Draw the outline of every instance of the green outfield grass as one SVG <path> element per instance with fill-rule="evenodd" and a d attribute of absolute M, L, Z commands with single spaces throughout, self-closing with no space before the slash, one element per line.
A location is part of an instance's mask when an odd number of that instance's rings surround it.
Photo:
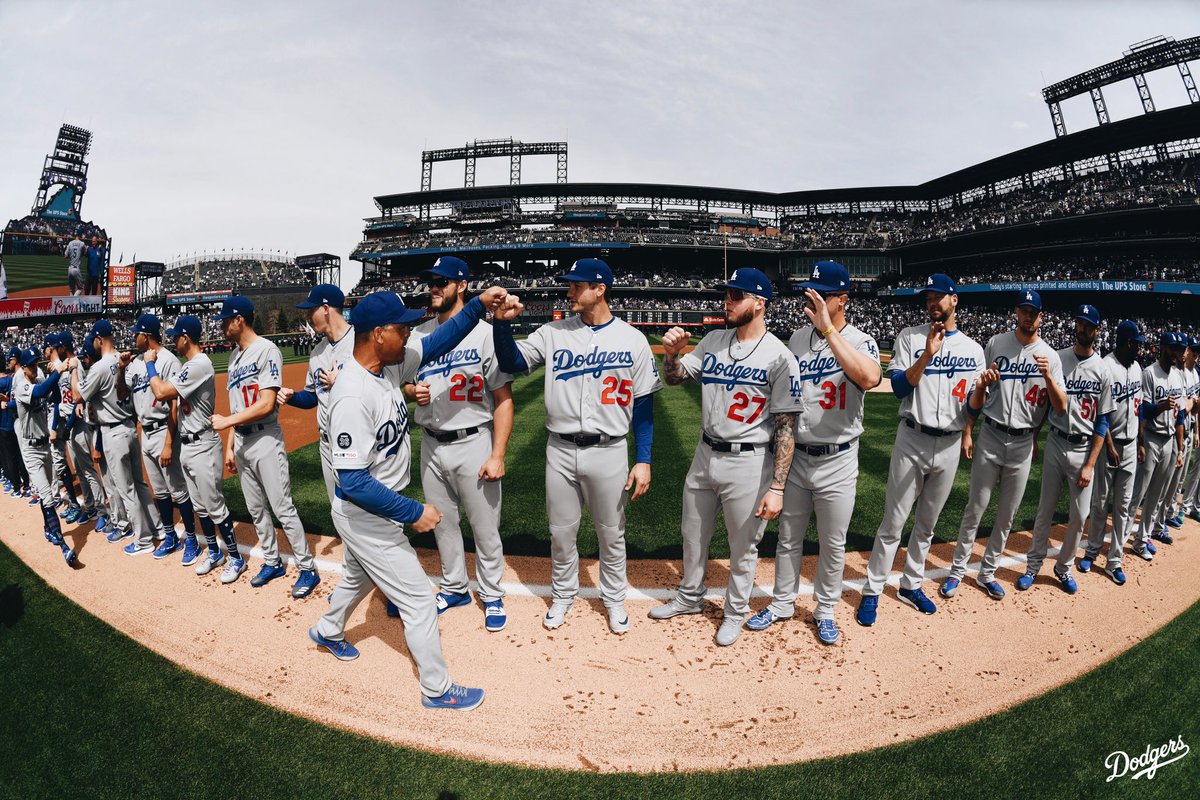
<path fill-rule="evenodd" d="M 1200 738 L 1200 670 L 1200 604 L 1196 604 L 1143 643 L 1071 683 L 1003 713 L 954 730 L 867 753 L 780 767 L 691 774 L 611 775 L 521 768 L 471 761 L 396 747 L 290 715 L 215 685 L 154 654 L 52 590 L 6 547 L 0 544 L 0 738 L 0 797 L 109 798 L 336 798 L 340 797 L 505 798 L 818 798 L 936 797 L 1191 798 L 1200 782 L 1200 753 L 1162 767 L 1153 779 L 1107 781 L 1106 756 L 1119 749 L 1134 755 L 1180 736 L 1194 749 Z M 446 712 L 423 712 L 415 707 L 393 709 L 397 715 Z"/>
<path fill-rule="evenodd" d="M 666 387 L 655 397 L 655 435 L 651 493 L 628 506 L 626 538 L 629 556 L 679 559 L 681 555 L 682 488 L 700 433 L 700 386 L 690 381 L 680 386 Z M 540 370 L 530 377 L 520 376 L 514 383 L 514 399 L 517 411 L 507 459 L 502 524 L 506 552 L 513 554 L 549 555 L 549 537 L 544 488 L 546 429 L 542 391 L 544 373 Z M 897 428 L 899 401 L 890 393 L 872 393 L 865 398 L 865 433 L 860 442 L 860 469 L 855 510 L 848 535 L 848 549 L 869 550 L 882 518 L 890 456 Z M 322 479 L 316 443 L 293 451 L 289 456 L 294 498 L 307 531 L 334 534 Z M 935 533 L 937 541 L 954 541 L 969 491 L 969 462 L 963 461 Z M 1031 529 L 1036 512 L 1041 480 L 1041 462 L 1032 467 L 1023 502 L 1014 521 L 1014 529 Z M 247 519 L 239 482 L 233 477 L 224 482 L 230 508 L 240 519 Z M 595 557 L 599 546 L 590 521 L 585 518 L 579 538 L 580 554 Z M 407 493 L 422 500 L 419 471 L 420 429 L 413 436 L 412 482 Z M 760 554 L 774 556 L 779 523 L 771 522 L 760 548 Z M 728 557 L 723 521 L 712 544 L 712 558 Z M 994 521 L 995 499 L 981 526 L 986 536 Z M 419 546 L 435 547 L 433 534 L 412 536 Z M 815 522 L 810 527 L 805 551 L 816 552 Z M 1067 508 L 1065 494 L 1058 507 L 1059 518 L 1065 520 Z M 469 526 L 464 516 L 464 531 L 469 538 Z"/>
<path fill-rule="evenodd" d="M 210 360 L 213 364 L 215 372 L 219 374 L 227 372 L 229 359 L 231 351 L 209 353 Z M 301 362 L 307 363 L 309 355 L 293 355 L 290 345 L 287 347 L 281 347 L 281 352 L 283 356 L 283 363 L 286 364 Z"/>
<path fill-rule="evenodd" d="M 63 256 L 13 255 L 4 255 L 4 264 L 10 293 L 41 287 L 66 285 L 67 281 L 67 259 Z M 86 264 L 81 268 L 86 272 Z"/>

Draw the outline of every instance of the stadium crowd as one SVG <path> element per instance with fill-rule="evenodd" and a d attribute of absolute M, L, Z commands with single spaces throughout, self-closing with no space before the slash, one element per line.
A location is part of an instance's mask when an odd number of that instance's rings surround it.
<path fill-rule="evenodd" d="M 227 258 L 215 257 L 198 260 L 189 259 L 190 263 L 168 266 L 162 280 L 163 292 L 168 294 L 183 292 L 231 289 L 236 290 L 293 287 L 297 288 L 308 287 L 309 281 L 303 271 L 292 260 L 239 257 Z"/>

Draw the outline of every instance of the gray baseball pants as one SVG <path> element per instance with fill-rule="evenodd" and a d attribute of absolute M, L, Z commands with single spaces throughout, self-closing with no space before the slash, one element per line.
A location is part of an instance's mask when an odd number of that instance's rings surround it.
<path fill-rule="evenodd" d="M 465 509 L 476 547 L 476 573 L 480 599 L 486 602 L 502 598 L 505 593 L 501 587 L 504 571 L 503 549 L 499 529 L 501 506 L 501 483 L 487 482 L 478 477 L 479 470 L 490 457 L 492 450 L 492 430 L 485 428 L 466 438 L 443 443 L 426 434 L 422 437 L 421 456 L 422 487 L 427 502 L 439 509 L 443 516 L 434 530 L 442 567 L 441 592 L 462 593 L 468 591 L 468 579 L 460 520 L 460 506 Z"/>
<path fill-rule="evenodd" d="M 1024 493 L 1030 471 L 1034 437 L 1032 432 L 1017 436 L 1005 433 L 986 423 L 981 415 L 978 427 L 983 426 L 975 442 L 968 503 L 958 534 L 950 575 L 961 580 L 968 565 L 980 522 L 989 504 L 995 485 L 1000 482 L 1000 490 L 996 519 L 979 570 L 979 579 L 987 581 L 992 580 L 1010 532 L 1012 523 Z"/>
<path fill-rule="evenodd" d="M 1177 468 L 1173 469 L 1169 483 L 1167 493 L 1160 508 L 1159 515 L 1163 521 L 1174 516 L 1179 509 L 1179 494 L 1183 486 L 1185 472 L 1192 449 L 1192 437 L 1185 432 L 1183 453 L 1184 459 L 1183 464 Z"/>
<path fill-rule="evenodd" d="M 1129 535 L 1134 508 L 1132 504 L 1137 463 L 1136 439 L 1118 447 L 1119 466 L 1113 468 L 1106 456 L 1094 475 L 1091 514 L 1085 554 L 1094 561 L 1103 548 L 1106 537 L 1107 501 L 1110 487 L 1113 493 L 1112 514 L 1112 539 L 1107 556 L 1107 566 L 1115 569 L 1123 564 L 1123 550 Z"/>
<path fill-rule="evenodd" d="M 1163 500 L 1168 490 L 1168 484 L 1173 474 L 1176 445 L 1174 436 L 1147 431 L 1145 435 L 1145 461 L 1141 464 L 1137 487 L 1135 491 L 1136 502 L 1141 508 L 1141 517 L 1134 533 L 1133 546 L 1144 545 L 1148 538 L 1162 526 L 1163 520 L 1159 514 L 1163 507 Z"/>
<path fill-rule="evenodd" d="M 141 449 L 138 440 L 135 426 L 130 418 L 127 422 L 103 427 L 103 440 L 111 493 L 120 497 L 122 506 L 128 514 L 139 545 L 148 546 L 153 544 L 155 534 L 162 528 L 161 519 L 153 503 L 153 498 L 143 478 Z"/>
<path fill-rule="evenodd" d="M 1182 512 L 1187 516 L 1200 510 L 1200 452 L 1193 446 L 1190 463 L 1188 465 L 1184 482 Z"/>
<path fill-rule="evenodd" d="M 551 541 L 552 597 L 553 601 L 570 602 L 576 597 L 579 587 L 577 536 L 584 503 L 593 519 L 599 545 L 600 593 L 605 608 L 624 604 L 627 590 L 625 532 L 625 505 L 629 496 L 624 489 L 629 470 L 627 445 L 624 437 L 618 437 L 604 444 L 582 447 L 562 439 L 552 433 L 547 442 L 545 484 Z"/>
<path fill-rule="evenodd" d="M 1046 441 L 1040 499 L 1027 557 L 1027 571 L 1040 572 L 1048 550 L 1049 534 L 1054 515 L 1065 482 L 1069 495 L 1069 516 L 1060 552 L 1056 560 L 1055 572 L 1061 574 L 1070 570 L 1077 552 L 1094 490 L 1094 480 L 1086 487 L 1078 487 L 1077 482 L 1092 445 L 1090 439 L 1082 444 L 1072 445 L 1052 429 Z"/>
<path fill-rule="evenodd" d="M 854 506 L 858 473 L 858 443 L 856 439 L 846 451 L 829 455 L 812 456 L 797 447 L 788 477 L 780 520 L 773 598 L 770 608 L 777 618 L 788 618 L 794 614 L 801 576 L 803 546 L 809 522 L 815 511 L 819 546 L 817 570 L 814 581 L 815 619 L 833 619 L 835 607 L 842 595 L 846 537 Z"/>
<path fill-rule="evenodd" d="M 198 515 L 208 518 L 215 524 L 220 524 L 230 516 L 222 490 L 222 480 L 224 469 L 223 444 L 220 437 L 213 431 L 207 431 L 200 440 L 181 444 L 180 461 L 189 496 Z"/>
<path fill-rule="evenodd" d="M 278 541 L 270 510 L 279 519 L 300 569 L 314 570 L 314 560 L 293 501 L 288 462 L 281 429 L 275 423 L 247 436 L 235 433 L 234 453 L 248 510 L 253 520 L 265 563 L 281 564 Z"/>
<path fill-rule="evenodd" d="M 80 419 L 76 419 L 70 431 L 69 444 L 71 457 L 79 483 L 83 509 L 90 511 L 107 512 L 104 491 L 94 463 L 93 448 L 94 429 L 92 425 Z"/>
<path fill-rule="evenodd" d="M 21 449 L 21 456 L 29 476 L 29 486 L 33 493 L 39 497 L 41 507 L 52 508 L 56 499 L 52 489 L 53 469 L 52 449 L 48 439 L 30 439 L 18 436 Z"/>
<path fill-rule="evenodd" d="M 164 468 L 160 463 L 159 458 L 166 440 L 167 431 L 164 427 L 147 434 L 143 429 L 142 440 L 142 453 L 151 491 L 156 498 L 170 497 L 175 503 L 184 503 L 189 499 L 185 480 L 180 462 L 181 444 L 178 435 L 172 438 L 172 461 L 170 466 Z"/>
<path fill-rule="evenodd" d="M 436 606 L 430 583 L 401 524 L 372 514 L 336 496 L 331 507 L 331 517 L 342 540 L 344 561 L 342 576 L 330 596 L 328 609 L 316 625 L 319 635 L 334 640 L 343 640 L 347 621 L 357 606 L 375 586 L 399 609 L 409 650 L 418 668 L 421 691 L 426 696 L 435 697 L 445 693 L 452 685 L 441 647 Z"/>
<path fill-rule="evenodd" d="M 937 521 L 953 486 L 960 458 L 961 434 L 935 437 L 909 427 L 902 421 L 898 428 L 891 456 L 883 519 L 877 531 L 867 567 L 867 581 L 863 590 L 864 595 L 878 595 L 882 593 L 894 561 L 906 522 L 916 503 L 916 512 L 913 527 L 908 540 L 905 564 L 900 583 L 901 588 L 912 590 L 920 587 L 925 575 L 925 566 Z"/>

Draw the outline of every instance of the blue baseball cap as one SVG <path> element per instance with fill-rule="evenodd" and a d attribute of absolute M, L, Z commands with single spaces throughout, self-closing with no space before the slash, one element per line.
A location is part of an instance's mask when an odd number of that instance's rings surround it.
<path fill-rule="evenodd" d="M 244 317 L 254 314 L 254 305 L 248 297 L 241 295 L 232 295 L 224 300 L 220 311 L 215 318 L 219 320 L 227 320 L 239 315 Z"/>
<path fill-rule="evenodd" d="M 354 306 L 351 312 L 351 323 L 357 333 L 369 331 L 388 324 L 410 324 L 423 318 L 426 312 L 422 309 L 409 309 L 395 292 L 382 290 L 368 294 Z"/>
<path fill-rule="evenodd" d="M 1160 345 L 1169 346 L 1180 346 L 1180 339 L 1179 335 L 1171 331 L 1163 330 L 1160 334 L 1159 341 Z"/>
<path fill-rule="evenodd" d="M 20 357 L 21 349 L 14 345 L 8 350 L 6 360 L 19 359 Z"/>
<path fill-rule="evenodd" d="M 1123 320 L 1117 325 L 1115 333 L 1117 341 L 1128 340 L 1139 342 L 1145 342 L 1146 340 L 1136 322 L 1129 320 Z"/>
<path fill-rule="evenodd" d="M 928 292 L 933 292 L 945 294 L 957 294 L 957 287 L 954 281 L 947 275 L 943 273 L 935 273 L 928 276 L 924 285 L 920 290 L 921 293 Z"/>
<path fill-rule="evenodd" d="M 345 299 L 344 294 L 338 286 L 332 284 L 324 283 L 313 286 L 307 298 L 295 307 L 299 309 L 309 309 L 318 308 L 324 305 L 340 308 L 344 306 Z"/>
<path fill-rule="evenodd" d="M 1098 327 L 1101 323 L 1101 316 L 1099 311 L 1095 306 L 1087 304 L 1081 304 L 1078 308 L 1074 316 L 1074 320 L 1081 320 Z"/>
<path fill-rule="evenodd" d="M 162 329 L 160 318 L 151 313 L 144 313 L 138 317 L 131 330 L 133 334 L 142 333 L 154 336 L 156 339 L 160 337 Z"/>
<path fill-rule="evenodd" d="M 111 337 L 113 334 L 113 327 L 109 320 L 101 318 L 95 321 L 91 329 L 91 334 L 95 336 L 104 337 Z"/>
<path fill-rule="evenodd" d="M 1200 337 L 1194 336 L 1187 336 L 1187 347 L 1195 351 L 1200 351 Z"/>
<path fill-rule="evenodd" d="M 94 336 L 90 334 L 84 338 L 80 353 L 90 358 L 95 358 L 94 343 Z"/>
<path fill-rule="evenodd" d="M 1017 306 L 1029 306 L 1040 312 L 1042 309 L 1042 302 L 1039 293 L 1030 289 L 1020 291 L 1018 298 Z"/>
<path fill-rule="evenodd" d="M 39 359 L 38 351 L 34 348 L 28 348 L 23 350 L 19 351 L 18 357 L 18 361 L 21 366 L 27 366 L 36 363 Z"/>
<path fill-rule="evenodd" d="M 584 258 L 574 262 L 568 273 L 558 276 L 559 280 L 583 282 L 600 282 L 611 288 L 613 281 L 613 275 L 609 265 L 601 259 L 591 258 Z"/>
<path fill-rule="evenodd" d="M 59 347 L 64 347 L 70 350 L 74 350 L 74 339 L 72 333 L 68 330 L 63 330 L 58 333 L 58 339 Z"/>
<path fill-rule="evenodd" d="M 44 337 L 43 344 L 43 348 L 49 347 L 56 348 L 60 346 L 60 341 L 57 333 L 51 332 Z"/>
<path fill-rule="evenodd" d="M 202 324 L 200 319 L 194 315 L 180 315 L 177 319 L 175 325 L 165 331 L 167 337 L 175 338 L 185 335 L 189 337 L 192 341 L 198 344 L 201 342 L 202 332 Z"/>
<path fill-rule="evenodd" d="M 823 260 L 815 263 L 811 272 L 810 279 L 800 284 L 803 289 L 812 289 L 823 294 L 838 294 L 850 292 L 850 277 L 847 268 L 838 262 L 830 260 Z"/>
<path fill-rule="evenodd" d="M 737 268 L 726 282 L 718 285 L 717 288 L 724 289 L 737 289 L 760 296 L 767 300 L 771 299 L 773 295 L 773 288 L 770 279 L 760 270 L 753 268 Z"/>
<path fill-rule="evenodd" d="M 454 280 L 467 280 L 469 276 L 469 266 L 463 259 L 452 256 L 442 256 L 437 259 L 431 268 L 421 272 L 421 276 L 438 276 Z"/>

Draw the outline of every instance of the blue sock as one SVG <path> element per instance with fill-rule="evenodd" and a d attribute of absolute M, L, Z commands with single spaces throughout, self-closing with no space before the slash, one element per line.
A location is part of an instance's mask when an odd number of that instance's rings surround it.
<path fill-rule="evenodd" d="M 233 530 L 233 524 L 232 517 L 228 516 L 218 524 L 222 538 L 225 543 L 228 554 L 235 559 L 240 558 L 238 547 Z"/>
<path fill-rule="evenodd" d="M 45 528 L 46 532 L 50 535 L 51 540 L 56 544 L 62 542 L 62 535 L 61 526 L 57 515 L 53 509 L 43 504 L 40 506 L 43 516 Z"/>
<path fill-rule="evenodd" d="M 219 548 L 217 540 L 215 527 L 212 521 L 208 516 L 199 516 L 200 525 L 204 535 L 208 548 L 212 552 L 219 552 Z"/>
<path fill-rule="evenodd" d="M 74 478 L 68 466 L 65 466 L 59 475 L 60 479 L 67 492 L 71 505 L 78 505 L 78 496 L 74 484 Z"/>
<path fill-rule="evenodd" d="M 174 504 L 178 510 L 183 524 L 185 535 L 190 537 L 195 535 L 195 513 L 193 505 L 189 498 Z"/>
<path fill-rule="evenodd" d="M 165 497 L 155 497 L 154 502 L 161 519 L 162 529 L 165 534 L 174 535 L 174 505 L 170 496 Z"/>

